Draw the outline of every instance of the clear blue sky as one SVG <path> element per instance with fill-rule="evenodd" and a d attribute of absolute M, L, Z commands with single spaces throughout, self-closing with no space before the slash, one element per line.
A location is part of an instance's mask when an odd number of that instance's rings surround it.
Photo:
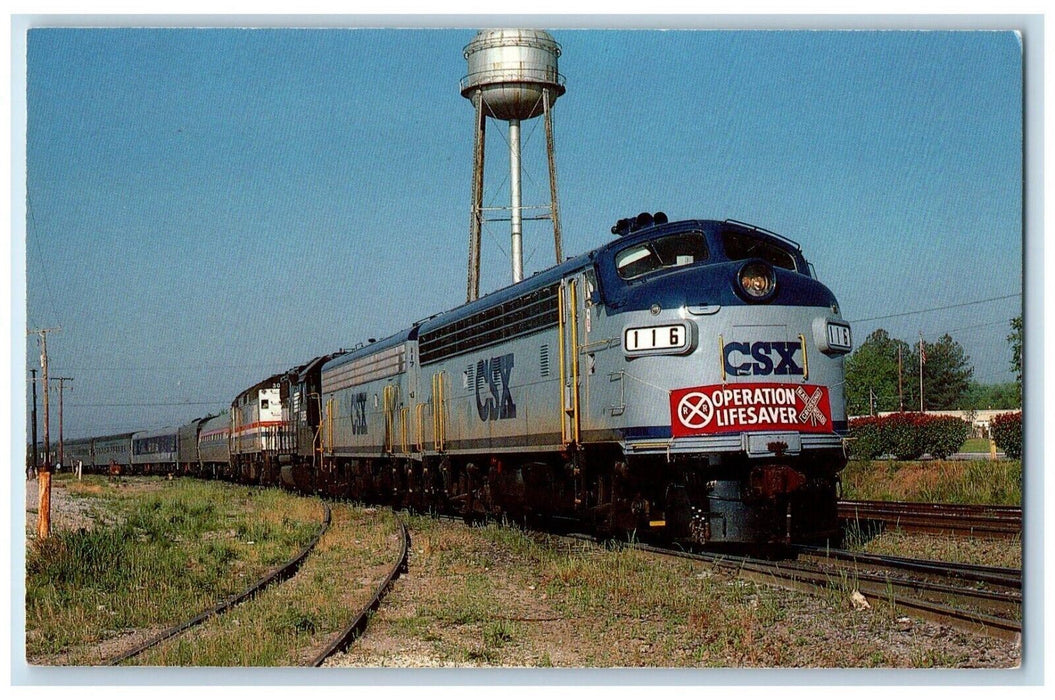
<path fill-rule="evenodd" d="M 381 337 L 464 300 L 472 141 L 472 106 L 457 92 L 473 30 L 38 30 L 28 39 L 27 326 L 63 328 L 48 339 L 53 373 L 75 377 L 64 403 L 67 437 L 173 425 L 224 407 L 238 391 L 274 372 L 370 337 Z M 565 254 L 581 253 L 609 241 L 613 221 L 643 211 L 665 210 L 672 218 L 736 218 L 797 239 L 852 321 L 994 299 L 983 303 L 853 324 L 856 343 L 880 326 L 908 342 L 950 334 L 965 347 L 980 382 L 1009 382 L 1008 322 L 1018 312 L 1022 290 L 1022 53 L 1011 32 L 758 32 L 555 30 L 568 90 L 553 109 Z M 525 205 L 549 201 L 541 118 L 523 124 Z M 485 203 L 508 203 L 505 124 L 489 123 Z M 483 292 L 508 283 L 508 223 L 491 223 L 484 234 Z M 552 265 L 552 235 L 545 223 L 525 224 L 526 273 Z M 37 367 L 37 342 L 27 340 L 28 366 Z"/>

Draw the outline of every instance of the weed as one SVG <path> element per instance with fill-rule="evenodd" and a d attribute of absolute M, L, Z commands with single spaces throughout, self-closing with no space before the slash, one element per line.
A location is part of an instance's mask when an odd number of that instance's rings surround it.
<path fill-rule="evenodd" d="M 843 495 L 846 499 L 863 500 L 889 500 L 1006 505 L 1020 505 L 1022 501 L 1022 460 L 908 461 L 881 461 L 851 460 L 842 473 Z"/>
<path fill-rule="evenodd" d="M 320 626 L 320 622 L 316 614 L 291 607 L 283 610 L 276 621 L 278 628 L 292 630 L 310 635 L 314 634 Z"/>
<path fill-rule="evenodd" d="M 260 576 L 271 561 L 287 559 L 295 550 L 284 537 L 274 537 L 254 548 L 226 537 L 229 523 L 245 528 L 261 514 L 255 509 L 244 510 L 225 485 L 178 481 L 142 480 L 134 489 L 98 480 L 92 485 L 87 478 L 80 492 L 85 498 L 96 498 L 94 505 L 105 518 L 89 530 L 61 531 L 27 549 L 26 592 L 27 657 L 32 658 L 114 636 L 121 629 L 173 624 L 241 589 Z M 302 546 L 318 524 L 289 520 Z M 290 514 L 300 499 L 284 494 L 271 505 Z"/>
<path fill-rule="evenodd" d="M 484 633 L 484 641 L 489 647 L 500 648 L 513 639 L 513 626 L 504 620 L 490 622 L 485 626 Z"/>

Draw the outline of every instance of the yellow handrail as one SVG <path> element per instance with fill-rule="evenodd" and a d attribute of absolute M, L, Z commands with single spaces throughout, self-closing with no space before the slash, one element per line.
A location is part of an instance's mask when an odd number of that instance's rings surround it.
<path fill-rule="evenodd" d="M 333 449 L 333 422 L 334 418 L 333 413 L 333 403 L 334 399 L 332 397 L 327 400 L 325 414 L 326 433 L 324 441 L 324 451 L 327 444 L 328 444 L 331 452 Z"/>
<path fill-rule="evenodd" d="M 432 405 L 433 438 L 434 448 L 437 452 L 440 449 L 438 419 L 439 421 L 438 399 L 437 378 L 437 374 L 433 374 L 431 378 L 431 391 L 430 401 Z"/>
<path fill-rule="evenodd" d="M 433 432 L 434 444 L 435 451 L 443 451 L 445 448 L 445 417 L 444 413 L 445 397 L 445 392 L 444 371 L 440 371 L 432 375 Z"/>
<path fill-rule="evenodd" d="M 313 393 L 309 396 L 309 400 L 313 397 L 317 400 L 319 411 L 320 422 L 313 437 L 318 440 L 313 440 L 313 451 L 317 451 L 320 458 L 323 453 L 324 449 L 323 421 L 321 419 L 323 415 L 323 408 L 321 395 Z M 317 449 L 315 446 L 314 442 L 317 442 Z"/>
<path fill-rule="evenodd" d="M 564 288 L 562 284 L 558 289 L 558 337 L 560 373 L 559 371 L 560 399 L 559 412 L 562 444 L 567 444 L 567 432 L 565 406 L 566 408 L 565 372 L 566 354 L 564 332 Z"/>
<path fill-rule="evenodd" d="M 416 448 L 418 452 L 423 452 L 423 410 L 426 404 L 419 402 L 416 405 Z"/>
<path fill-rule="evenodd" d="M 805 337 L 802 333 L 799 336 L 803 355 L 804 371 L 803 379 L 807 381 L 809 374 L 809 367 L 808 362 L 807 349 Z"/>
<path fill-rule="evenodd" d="M 572 416 L 573 422 L 574 440 L 577 444 L 580 440 L 579 407 L 579 387 L 578 383 L 579 363 L 576 298 L 576 283 L 572 279 L 569 284 L 570 297 L 569 301 L 572 345 L 572 391 L 573 411 Z"/>
<path fill-rule="evenodd" d="M 724 352 L 724 346 L 723 337 L 720 333 L 718 337 L 719 355 L 718 354 L 721 370 L 722 383 L 726 383 L 726 376 Z"/>
<path fill-rule="evenodd" d="M 386 429 L 384 443 L 386 452 L 394 452 L 395 442 L 395 417 L 397 388 L 394 384 L 389 384 L 384 387 L 383 394 L 385 423 Z"/>
<path fill-rule="evenodd" d="M 400 411 L 401 442 L 402 451 L 405 455 L 409 452 L 408 448 L 407 433 L 407 415 L 409 411 L 409 407 L 404 406 Z"/>
<path fill-rule="evenodd" d="M 445 450 L 446 437 L 445 404 L 445 386 L 444 377 L 445 371 L 438 372 L 438 378 L 440 394 L 440 451 Z"/>

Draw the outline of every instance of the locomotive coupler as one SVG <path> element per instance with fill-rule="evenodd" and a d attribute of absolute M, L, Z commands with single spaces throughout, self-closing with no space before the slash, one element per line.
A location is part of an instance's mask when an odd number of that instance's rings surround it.
<path fill-rule="evenodd" d="M 806 483 L 806 477 L 800 472 L 786 465 L 778 464 L 771 464 L 754 467 L 748 475 L 747 494 L 753 499 L 770 501 L 780 496 L 789 494 L 797 490 Z"/>

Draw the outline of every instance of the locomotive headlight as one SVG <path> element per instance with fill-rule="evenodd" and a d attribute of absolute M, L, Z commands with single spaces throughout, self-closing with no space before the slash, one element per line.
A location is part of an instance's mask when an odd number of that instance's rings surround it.
<path fill-rule="evenodd" d="M 772 297 L 776 289 L 776 280 L 774 272 L 771 266 L 761 261 L 752 261 L 741 267 L 737 275 L 737 280 L 739 287 L 746 299 L 750 301 L 763 301 Z"/>

